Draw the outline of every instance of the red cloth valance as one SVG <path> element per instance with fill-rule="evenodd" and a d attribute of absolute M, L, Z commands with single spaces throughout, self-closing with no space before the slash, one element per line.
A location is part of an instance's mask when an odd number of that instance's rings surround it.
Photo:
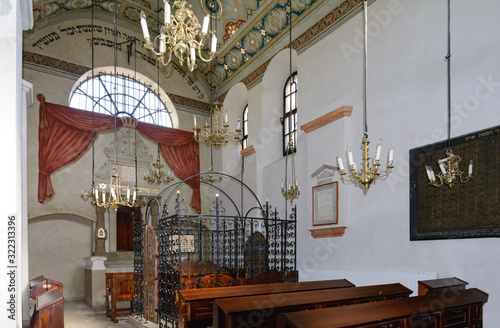
<path fill-rule="evenodd" d="M 36 98 L 40 101 L 39 115 L 40 119 L 39 126 L 39 177 L 38 200 L 41 204 L 53 196 L 53 189 L 50 176 L 53 172 L 77 159 L 88 147 L 92 140 L 92 113 L 90 112 L 69 107 L 45 102 L 45 97 L 39 93 Z M 160 150 L 164 159 L 179 178 L 183 180 L 200 172 L 199 159 L 199 144 L 193 137 L 193 133 L 191 132 L 164 127 L 159 127 L 159 138 Z M 115 117 L 103 114 L 94 113 L 94 131 L 96 132 L 114 129 L 115 123 Z M 139 122 L 136 130 L 154 141 L 158 141 L 158 127 L 147 123 Z M 200 181 L 190 181 L 186 183 L 193 188 L 192 207 L 199 213 L 201 212 Z M 121 120 L 116 120 L 116 127 L 122 127 Z"/>

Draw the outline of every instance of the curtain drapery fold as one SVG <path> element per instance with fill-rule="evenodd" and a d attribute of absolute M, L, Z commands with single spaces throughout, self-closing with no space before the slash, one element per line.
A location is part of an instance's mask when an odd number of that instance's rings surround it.
<path fill-rule="evenodd" d="M 115 120 L 113 116 L 97 113 L 93 113 L 94 117 L 92 120 L 92 112 L 76 109 L 66 106 L 46 102 L 43 94 L 38 94 L 36 98 L 40 101 L 39 116 L 39 174 L 38 201 L 42 203 L 51 198 L 54 192 L 50 177 L 52 173 L 74 161 L 88 148 L 92 140 L 92 125 L 95 133 L 115 128 Z M 160 150 L 164 159 L 179 178 L 183 180 L 200 173 L 199 152 L 199 144 L 193 137 L 193 133 L 191 132 L 164 127 L 160 127 L 150 124 L 139 122 L 136 130 L 153 141 L 159 140 Z M 197 179 L 186 183 L 194 190 L 191 204 L 194 210 L 201 213 L 200 183 Z M 121 120 L 116 120 L 116 127 L 122 127 Z"/>

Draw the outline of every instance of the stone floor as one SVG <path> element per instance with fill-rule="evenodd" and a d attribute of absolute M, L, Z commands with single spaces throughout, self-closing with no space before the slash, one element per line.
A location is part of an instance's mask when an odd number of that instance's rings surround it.
<path fill-rule="evenodd" d="M 105 311 L 97 312 L 83 301 L 64 301 L 64 324 L 65 328 L 86 328 L 93 327 L 100 328 L 104 327 L 123 328 L 129 328 L 134 327 L 128 323 L 128 317 L 118 317 L 118 323 L 114 324 L 110 319 L 106 317 Z"/>

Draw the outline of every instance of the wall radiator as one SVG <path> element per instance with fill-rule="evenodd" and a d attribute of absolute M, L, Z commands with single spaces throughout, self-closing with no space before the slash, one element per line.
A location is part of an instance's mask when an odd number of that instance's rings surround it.
<path fill-rule="evenodd" d="M 306 281 L 317 280 L 340 279 L 344 278 L 351 282 L 357 286 L 362 286 L 393 283 L 400 283 L 415 292 L 411 296 L 418 296 L 418 281 L 433 279 L 437 279 L 437 272 L 381 272 L 359 271 L 340 271 L 318 270 L 311 274 L 307 275 L 307 277 L 301 277 Z"/>

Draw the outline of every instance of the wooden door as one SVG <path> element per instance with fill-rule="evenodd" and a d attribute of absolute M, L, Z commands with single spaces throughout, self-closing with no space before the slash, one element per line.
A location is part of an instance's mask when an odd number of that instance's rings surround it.
<path fill-rule="evenodd" d="M 133 223 L 134 217 L 139 218 L 140 216 L 140 209 L 133 208 L 124 206 L 118 208 L 116 216 L 117 238 L 117 251 L 133 251 Z"/>
<path fill-rule="evenodd" d="M 158 265 L 157 261 L 158 247 L 157 236 L 152 226 L 146 225 L 144 233 L 144 276 L 143 281 L 144 303 L 144 316 L 146 320 L 154 323 L 158 323 L 157 314 L 156 310 L 158 301 L 158 282 L 156 278 L 158 275 Z"/>

